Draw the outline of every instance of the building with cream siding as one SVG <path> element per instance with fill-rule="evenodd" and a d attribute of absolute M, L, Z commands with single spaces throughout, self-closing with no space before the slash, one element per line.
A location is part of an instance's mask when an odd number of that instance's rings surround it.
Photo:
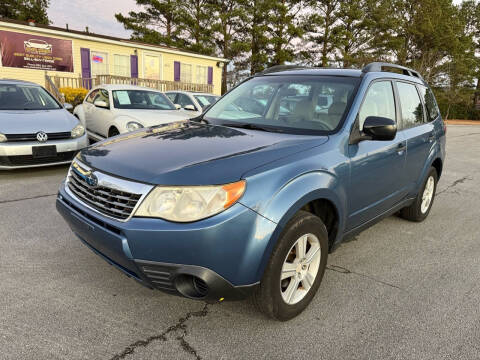
<path fill-rule="evenodd" d="M 0 78 L 16 79 L 34 82 L 46 87 L 48 78 L 57 79 L 60 86 L 83 87 L 87 88 L 98 83 L 98 78 L 103 82 L 115 83 L 124 82 L 155 87 L 165 90 L 178 89 L 204 91 L 209 90 L 215 94 L 221 94 L 221 83 L 222 69 L 228 61 L 222 58 L 207 56 L 179 49 L 153 45 L 101 35 L 49 26 L 38 25 L 15 21 L 0 19 Z M 59 79 L 63 79 L 61 85 Z M 66 81 L 72 78 L 72 82 Z M 161 84 L 167 84 L 166 88 Z"/>

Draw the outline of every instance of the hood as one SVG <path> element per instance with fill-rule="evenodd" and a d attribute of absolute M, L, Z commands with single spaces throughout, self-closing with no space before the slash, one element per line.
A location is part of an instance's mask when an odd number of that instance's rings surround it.
<path fill-rule="evenodd" d="M 183 122 L 141 130 L 112 138 L 96 144 L 82 151 L 79 159 L 91 167 L 110 174 L 147 183 L 169 185 L 204 185 L 223 184 L 238 181 L 245 172 L 275 160 L 319 145 L 327 141 L 329 137 L 284 134 L 200 124 L 191 122 Z"/>
<path fill-rule="evenodd" d="M 0 110 L 0 133 L 7 134 L 30 134 L 42 131 L 47 133 L 58 132 L 67 132 L 72 130 L 79 122 L 74 116 L 64 109 L 58 109 L 56 110 Z"/>
<path fill-rule="evenodd" d="M 186 120 L 193 117 L 181 110 L 151 110 L 129 109 L 123 109 L 116 112 L 117 116 L 127 116 L 141 123 L 146 127 L 161 124 L 171 123 L 172 122 Z"/>

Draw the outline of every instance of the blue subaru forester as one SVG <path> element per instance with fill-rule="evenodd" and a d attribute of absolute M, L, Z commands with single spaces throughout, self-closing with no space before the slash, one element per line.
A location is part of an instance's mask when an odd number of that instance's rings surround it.
<path fill-rule="evenodd" d="M 75 233 L 88 247 L 129 276 L 149 287 L 194 299 L 222 300 L 239 299 L 252 295 L 255 303 L 262 312 L 275 319 L 288 320 L 304 310 L 319 288 L 326 266 L 328 253 L 346 237 L 362 230 L 385 217 L 398 212 L 405 219 L 422 222 L 429 214 L 445 158 L 445 128 L 432 91 L 416 71 L 387 63 L 371 63 L 362 70 L 340 69 L 313 69 L 283 66 L 271 68 L 246 80 L 225 95 L 202 115 L 192 121 L 147 128 L 105 140 L 84 150 L 76 157 L 58 194 L 57 208 Z"/>

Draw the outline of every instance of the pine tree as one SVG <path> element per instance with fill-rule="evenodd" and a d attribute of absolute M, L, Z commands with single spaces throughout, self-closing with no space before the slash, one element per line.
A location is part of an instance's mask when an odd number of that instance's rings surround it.
<path fill-rule="evenodd" d="M 227 59 L 235 61 L 242 53 L 248 50 L 248 43 L 242 37 L 242 23 L 246 21 L 245 4 L 245 0 L 211 0 L 209 8 L 214 19 L 212 26 L 213 38 L 216 48 L 216 53 L 220 56 Z M 227 91 L 228 76 L 229 74 L 227 66 L 224 66 L 222 73 L 222 94 Z"/>
<path fill-rule="evenodd" d="M 283 64 L 294 60 L 294 48 L 292 44 L 294 40 L 302 37 L 305 31 L 305 17 L 301 11 L 304 10 L 305 0 L 278 0 L 272 2 L 267 20 L 267 34 L 269 41 L 269 58 L 268 62 L 270 66 Z"/>
<path fill-rule="evenodd" d="M 0 17 L 3 17 L 11 19 L 24 21 L 33 20 L 39 24 L 43 24 L 48 25 L 50 22 L 48 18 L 47 11 L 49 4 L 49 0 L 2 0 L 0 3 Z"/>
<path fill-rule="evenodd" d="M 340 0 L 311 0 L 309 15 L 307 21 L 307 34 L 302 45 L 305 50 L 300 51 L 300 56 L 308 63 L 316 66 L 327 67 L 336 59 L 335 54 L 339 41 L 340 26 L 338 20 L 338 14 L 341 2 Z"/>
<path fill-rule="evenodd" d="M 133 11 L 129 12 L 127 17 L 119 13 L 115 15 L 116 19 L 124 25 L 125 29 L 133 31 L 132 39 L 154 44 L 163 44 L 169 46 L 173 46 L 184 47 L 184 42 L 180 36 L 183 28 L 180 24 L 179 0 L 136 0 L 137 5 L 141 6 L 142 10 L 137 12 Z"/>

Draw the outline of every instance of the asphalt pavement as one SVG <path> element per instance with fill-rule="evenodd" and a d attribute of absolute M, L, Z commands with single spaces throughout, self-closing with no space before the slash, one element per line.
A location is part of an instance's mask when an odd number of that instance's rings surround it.
<path fill-rule="evenodd" d="M 67 166 L 6 172 L 0 174 L 0 359 L 329 359 L 480 359 L 480 188 L 480 126 L 448 126 L 447 143 L 447 159 L 431 213 L 424 223 L 411 223 L 394 216 L 383 221 L 342 245 L 329 256 L 327 271 L 318 293 L 307 310 L 295 319 L 283 323 L 270 320 L 258 313 L 249 301 L 207 304 L 148 290 L 122 274 L 81 244 L 55 210 L 56 191 L 67 170 Z"/>

